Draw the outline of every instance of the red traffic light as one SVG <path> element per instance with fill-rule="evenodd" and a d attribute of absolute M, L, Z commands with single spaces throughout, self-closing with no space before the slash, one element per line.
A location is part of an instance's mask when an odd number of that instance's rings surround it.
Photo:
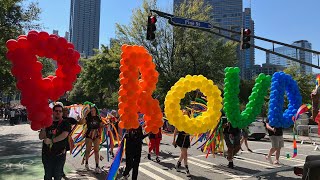
<path fill-rule="evenodd" d="M 150 19 L 150 23 L 154 24 L 158 21 L 157 20 L 155 16 L 151 16 Z"/>
<path fill-rule="evenodd" d="M 245 36 L 249 36 L 251 34 L 251 30 L 249 29 L 245 29 L 244 28 L 243 33 Z"/>

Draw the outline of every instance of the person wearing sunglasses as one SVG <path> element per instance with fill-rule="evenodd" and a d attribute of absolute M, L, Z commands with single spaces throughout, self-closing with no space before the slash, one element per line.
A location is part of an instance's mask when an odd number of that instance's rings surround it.
<path fill-rule="evenodd" d="M 39 134 L 39 140 L 43 140 L 42 151 L 42 163 L 43 161 L 45 175 L 44 176 L 44 180 L 52 180 L 53 177 L 56 180 L 62 179 L 63 174 L 63 170 L 66 159 L 66 151 L 68 143 L 68 136 L 71 130 L 71 126 L 68 122 L 63 120 L 62 115 L 62 111 L 63 107 L 59 104 L 53 106 L 53 122 L 51 126 L 43 129 L 42 128 Z"/>

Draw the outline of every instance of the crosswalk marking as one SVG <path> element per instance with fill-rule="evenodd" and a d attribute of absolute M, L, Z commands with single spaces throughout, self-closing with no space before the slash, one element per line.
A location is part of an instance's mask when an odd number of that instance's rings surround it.
<path fill-rule="evenodd" d="M 248 177 L 248 176 L 241 172 L 239 173 L 239 171 L 234 171 L 236 172 L 243 175 L 235 175 L 231 173 L 225 171 L 217 170 L 219 169 L 214 169 L 214 168 L 207 165 L 205 165 L 189 160 L 188 161 L 189 163 L 206 169 L 213 169 L 211 170 L 217 173 L 222 174 L 223 174 L 227 176 L 231 177 L 235 180 L 241 180 L 239 179 L 244 178 Z M 212 166 L 216 165 L 216 164 L 209 162 L 198 159 L 191 157 L 188 158 L 202 163 L 211 165 Z"/>
<path fill-rule="evenodd" d="M 184 179 L 180 177 L 166 171 L 158 167 L 153 165 L 150 163 L 148 164 L 143 164 L 153 169 L 154 170 L 159 172 L 173 179 L 178 180 L 184 180 Z"/>
<path fill-rule="evenodd" d="M 272 165 L 268 162 L 264 162 L 263 160 L 259 161 L 254 159 L 248 158 L 241 156 L 233 156 L 238 159 L 242 159 L 254 162 L 261 164 L 261 163 L 266 165 L 270 165 L 268 166 Z M 274 167 L 280 167 L 282 166 L 276 165 L 271 166 Z"/>
<path fill-rule="evenodd" d="M 155 180 L 166 180 L 157 175 L 145 169 L 140 166 L 139 168 L 139 172 L 140 171 L 144 174 Z"/>
<path fill-rule="evenodd" d="M 290 159 L 285 157 L 281 157 L 280 155 L 280 159 L 282 160 L 291 161 L 292 162 L 293 161 L 300 164 L 300 163 L 304 163 L 305 161 L 300 159 L 294 158 L 290 158 Z"/>
<path fill-rule="evenodd" d="M 242 177 L 241 177 L 237 175 L 236 175 L 226 172 L 215 169 L 212 169 L 214 168 L 206 165 L 205 165 L 189 160 L 188 163 L 201 167 L 207 169 L 211 169 L 212 171 L 217 173 L 226 175 L 234 179 L 235 180 L 241 180 Z"/>
<path fill-rule="evenodd" d="M 264 167 L 269 168 L 275 168 L 269 164 L 265 164 L 261 162 L 257 161 L 259 162 L 255 162 L 254 160 L 247 158 L 245 158 L 237 156 L 235 159 L 239 161 L 244 161 L 242 162 L 253 164 Z"/>

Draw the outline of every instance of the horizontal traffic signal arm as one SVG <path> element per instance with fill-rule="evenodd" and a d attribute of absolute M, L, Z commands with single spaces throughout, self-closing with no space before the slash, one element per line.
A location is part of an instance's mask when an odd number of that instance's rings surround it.
<path fill-rule="evenodd" d="M 274 44 L 277 44 L 293 48 L 297 50 L 301 50 L 307 52 L 317 55 L 318 65 L 317 65 L 310 63 L 305 62 L 298 59 L 294 58 L 275 52 L 273 47 L 273 51 L 251 44 L 249 45 L 253 48 L 259 49 L 266 52 L 294 61 L 305 65 L 319 69 L 320 69 L 319 61 L 320 59 L 320 52 L 309 49 L 307 49 L 300 47 L 269 39 L 253 35 L 250 35 L 250 38 L 253 38 L 272 43 L 274 48 Z M 189 26 L 178 24 L 176 24 L 172 23 L 172 18 L 177 18 L 174 15 L 163 12 L 156 10 L 150 10 L 150 11 L 155 13 L 161 17 L 168 19 L 169 24 L 176 26 L 190 28 L 197 29 L 211 33 L 239 43 L 241 43 L 242 42 L 238 39 L 221 34 L 221 31 L 226 31 L 235 34 L 241 35 L 241 32 L 236 31 L 223 28 L 216 26 L 215 26 L 211 24 L 212 29 L 203 28 L 195 26 Z M 215 29 L 219 31 L 217 32 L 211 31 Z M 196 21 L 201 22 L 201 21 L 189 19 L 192 21 Z"/>

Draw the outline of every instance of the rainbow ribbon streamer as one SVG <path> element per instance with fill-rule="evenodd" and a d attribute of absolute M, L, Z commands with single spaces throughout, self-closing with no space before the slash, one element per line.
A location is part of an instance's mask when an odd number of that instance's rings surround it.
<path fill-rule="evenodd" d="M 115 157 L 109 170 L 109 172 L 106 178 L 106 180 L 114 180 L 116 178 L 118 171 L 123 155 L 124 149 L 125 139 L 122 139 L 120 146 L 117 151 L 117 153 Z"/>

